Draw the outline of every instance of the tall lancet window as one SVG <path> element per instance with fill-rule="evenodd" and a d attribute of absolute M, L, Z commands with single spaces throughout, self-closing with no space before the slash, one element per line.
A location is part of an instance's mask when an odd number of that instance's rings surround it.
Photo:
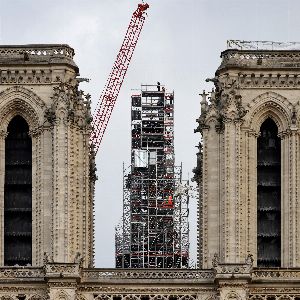
<path fill-rule="evenodd" d="M 17 116 L 12 119 L 7 128 L 8 134 L 5 141 L 5 175 L 4 198 L 4 265 L 27 265 L 32 263 L 32 144 L 31 139 L 28 133 L 29 129 L 28 125 L 22 117 Z"/>
<path fill-rule="evenodd" d="M 260 135 L 257 142 L 257 267 L 280 267 L 281 263 L 281 186 L 281 154 L 280 139 L 277 135 L 278 133 L 278 129 L 275 123 L 272 119 L 268 118 L 261 126 L 260 131 Z"/>

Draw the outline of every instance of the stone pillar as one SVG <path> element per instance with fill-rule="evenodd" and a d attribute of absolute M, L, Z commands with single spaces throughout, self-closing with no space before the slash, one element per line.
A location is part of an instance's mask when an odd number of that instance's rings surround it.
<path fill-rule="evenodd" d="M 68 262 L 68 253 L 70 236 L 68 234 L 68 229 L 69 205 L 68 201 L 69 187 L 68 183 L 69 167 L 68 145 L 69 141 L 67 122 L 67 112 L 65 108 L 61 108 L 57 114 L 57 119 L 54 126 L 53 141 L 54 146 L 53 155 L 53 179 L 54 177 L 53 184 L 54 191 L 53 200 L 53 256 L 54 262 Z M 61 106 L 63 106 L 62 102 Z"/>
<path fill-rule="evenodd" d="M 256 266 L 257 260 L 257 141 L 258 135 L 255 131 L 251 130 L 246 134 L 248 138 L 246 157 L 247 157 L 246 182 L 247 189 L 246 194 L 246 230 L 246 241 L 247 253 L 253 254 L 254 261 L 254 265 Z"/>
<path fill-rule="evenodd" d="M 224 143 L 224 184 L 225 192 L 221 200 L 224 204 L 224 233 L 222 233 L 222 246 L 224 249 L 224 257 L 220 257 L 224 263 L 234 263 L 239 262 L 240 258 L 240 184 L 240 166 L 241 162 L 240 141 L 240 129 L 241 123 L 239 120 L 227 119 L 225 120 Z"/>
<path fill-rule="evenodd" d="M 78 299 L 77 296 L 77 286 L 80 279 L 80 274 L 81 264 L 80 262 L 74 263 L 66 263 L 62 264 L 60 263 L 56 263 L 46 262 L 45 267 L 44 265 L 45 271 L 45 279 L 47 283 L 48 293 L 48 300 L 74 300 Z"/>
<path fill-rule="evenodd" d="M 207 144 L 209 129 L 209 127 L 205 127 L 202 132 L 203 142 L 203 178 L 202 185 L 200 188 L 200 192 L 202 196 L 200 200 L 199 207 L 199 240 L 200 238 L 199 247 L 199 264 L 201 268 L 208 268 L 208 176 L 207 172 L 208 172 L 207 158 L 209 149 L 208 150 Z"/>
<path fill-rule="evenodd" d="M 212 119 L 209 123 L 207 129 L 203 129 L 203 137 L 204 141 L 203 154 L 203 211 L 202 215 L 203 217 L 203 268 L 212 268 L 210 263 L 215 253 L 219 254 L 220 250 L 220 186 L 222 185 L 220 182 L 221 175 L 220 174 L 220 160 L 221 162 L 219 140 L 223 140 L 220 134 L 215 130 L 216 120 Z M 212 180 L 216 184 L 211 184 Z"/>
<path fill-rule="evenodd" d="M 1 197 L 0 206 L 0 233 L 1 231 L 0 238 L 0 265 L 3 266 L 4 264 L 4 234 L 3 236 L 4 228 L 4 190 L 5 170 L 5 139 L 8 133 L 5 131 L 0 131 L 0 193 Z"/>
<path fill-rule="evenodd" d="M 48 124 L 43 126 L 42 154 L 43 167 L 41 171 L 41 178 L 42 190 L 41 199 L 43 210 L 43 232 L 42 234 L 43 238 L 42 249 L 43 253 L 46 252 L 53 258 L 53 235 L 54 233 L 53 222 L 54 202 L 53 204 L 54 194 L 53 181 L 54 175 L 53 171 L 54 159 L 53 154 L 55 145 L 53 143 L 53 124 Z M 43 258 L 39 263 L 39 265 L 43 265 Z"/>
<path fill-rule="evenodd" d="M 297 261 L 299 236 L 297 225 L 298 204 L 297 185 L 297 175 L 298 171 L 297 164 L 298 163 L 297 158 L 298 145 L 297 140 L 297 128 L 292 128 L 286 132 L 279 134 L 281 141 L 281 226 L 282 230 L 281 235 L 281 267 L 296 267 L 299 262 Z"/>
<path fill-rule="evenodd" d="M 217 286 L 219 296 L 219 300 L 247 300 L 249 293 L 249 284 L 251 281 L 252 265 L 253 261 L 252 256 L 249 255 L 246 259 L 244 263 L 231 264 L 219 263 L 217 257 L 214 258 L 213 264 L 215 272 L 215 283 Z"/>
<path fill-rule="evenodd" d="M 42 191 L 42 167 L 43 163 L 42 158 L 42 136 L 43 132 L 42 128 L 33 128 L 29 133 L 31 137 L 32 141 L 32 265 L 35 266 L 42 265 L 43 257 L 43 248 L 44 232 L 43 234 L 44 222 L 42 216 L 44 215 L 43 208 L 44 203 L 41 199 Z"/>
<path fill-rule="evenodd" d="M 298 185 L 300 188 L 300 179 L 298 173 L 299 175 L 300 165 L 300 133 L 299 129 L 295 135 L 295 147 L 294 145 L 295 151 L 295 155 L 293 160 L 295 163 L 295 167 L 294 171 L 295 175 L 294 182 L 295 180 L 295 187 L 294 191 L 295 195 L 295 212 L 296 216 L 295 225 L 295 242 L 294 240 L 295 246 L 295 266 L 292 267 L 300 267 L 300 208 L 299 197 L 298 192 L 299 194 Z"/>
<path fill-rule="evenodd" d="M 240 164 L 240 223 L 240 256 L 243 257 L 247 256 L 247 254 L 252 253 L 249 249 L 248 242 L 249 244 L 249 234 L 248 230 L 249 222 L 248 217 L 249 219 L 249 183 L 248 185 L 249 179 L 249 129 L 241 126 L 241 130 L 240 157 L 241 155 Z"/>
<path fill-rule="evenodd" d="M 299 249 L 298 243 L 298 239 L 297 234 L 298 236 L 297 219 L 297 213 L 299 208 L 298 205 L 297 180 L 298 173 L 297 164 L 297 152 L 299 151 L 298 146 L 297 140 L 298 136 L 297 132 L 297 128 L 291 128 L 291 137 L 290 141 L 291 141 L 290 147 L 291 147 L 290 151 L 291 155 L 290 164 L 291 162 L 290 177 L 290 183 L 291 191 L 290 195 L 291 195 L 290 199 L 291 217 L 290 215 L 292 227 L 292 245 L 290 261 L 289 267 L 299 267 L 299 262 L 297 258 Z"/>

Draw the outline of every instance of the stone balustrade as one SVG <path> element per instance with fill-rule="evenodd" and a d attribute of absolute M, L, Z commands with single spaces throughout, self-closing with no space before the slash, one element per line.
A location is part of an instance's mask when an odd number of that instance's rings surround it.
<path fill-rule="evenodd" d="M 14 58 L 12 57 L 18 56 L 25 55 L 39 57 L 60 57 L 73 58 L 74 54 L 74 49 L 69 46 L 65 44 L 41 44 L 37 45 L 33 44 L 28 44 L 30 45 L 26 45 L 18 46 L 19 45 L 0 46 L 0 58 L 7 57 Z"/>

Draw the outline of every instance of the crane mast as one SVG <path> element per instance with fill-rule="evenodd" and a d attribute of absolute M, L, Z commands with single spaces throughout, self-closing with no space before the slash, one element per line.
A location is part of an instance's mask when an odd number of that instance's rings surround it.
<path fill-rule="evenodd" d="M 90 139 L 91 144 L 93 144 L 95 153 L 97 153 L 107 126 L 125 76 L 138 40 L 145 20 L 145 13 L 149 6 L 147 3 L 138 4 L 138 8 L 134 11 L 121 47 L 118 54 L 111 71 L 96 107 L 93 117 L 92 126 L 93 130 Z"/>

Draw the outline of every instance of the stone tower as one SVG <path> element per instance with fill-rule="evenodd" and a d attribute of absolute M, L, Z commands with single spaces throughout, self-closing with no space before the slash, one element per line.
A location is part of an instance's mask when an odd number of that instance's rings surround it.
<path fill-rule="evenodd" d="M 78 89 L 78 68 L 73 60 L 74 50 L 66 45 L 28 45 L 26 46 L 1 46 L 0 51 L 0 200 L 0 265 L 23 265 L 42 266 L 45 259 L 50 262 L 69 263 L 82 258 L 84 267 L 93 265 L 93 202 L 94 180 L 93 155 L 90 150 L 89 139 L 91 117 L 89 96 Z"/>
<path fill-rule="evenodd" d="M 300 51 L 280 49 L 266 49 L 268 45 L 261 43 L 258 50 L 252 50 L 243 45 L 240 51 L 236 46 L 221 53 L 222 63 L 211 80 L 215 87 L 209 95 L 209 102 L 205 91 L 202 95 L 201 106 L 201 115 L 198 120 L 199 126 L 197 130 L 201 132 L 203 141 L 199 154 L 200 162 L 198 175 L 200 182 L 199 233 L 199 259 L 201 268 L 210 268 L 215 257 L 222 263 L 243 263 L 249 254 L 253 256 L 254 267 L 300 267 L 300 213 L 299 206 L 300 134 L 299 127 L 300 73 Z"/>

